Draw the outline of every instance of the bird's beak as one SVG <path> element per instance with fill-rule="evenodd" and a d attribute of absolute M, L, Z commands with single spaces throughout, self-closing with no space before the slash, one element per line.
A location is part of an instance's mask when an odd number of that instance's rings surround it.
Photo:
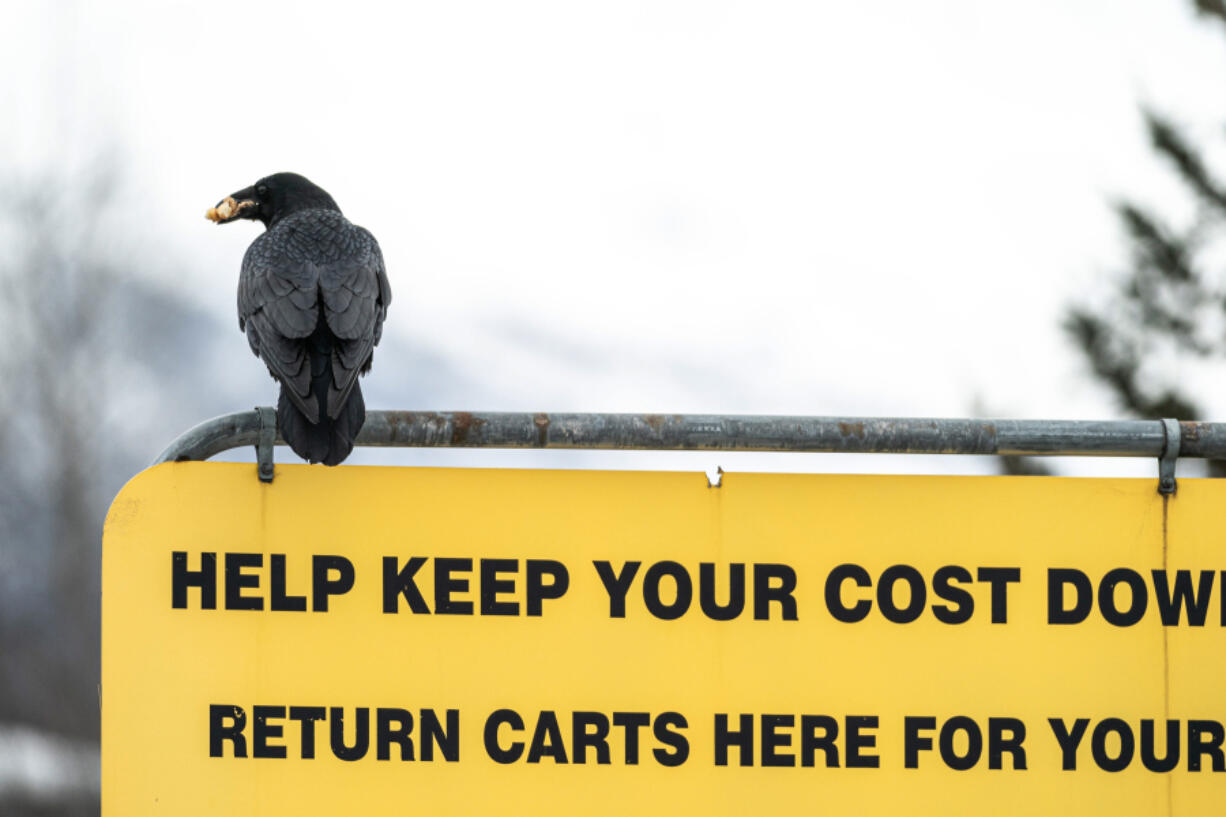
<path fill-rule="evenodd" d="M 209 208 L 206 212 L 206 218 L 218 224 L 224 224 L 242 218 L 258 218 L 259 208 L 259 203 L 256 199 L 254 187 L 250 187 L 239 191 L 219 201 L 216 206 Z"/>

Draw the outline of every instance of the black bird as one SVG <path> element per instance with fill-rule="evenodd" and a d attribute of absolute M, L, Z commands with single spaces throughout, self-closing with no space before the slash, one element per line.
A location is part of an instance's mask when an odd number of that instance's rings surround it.
<path fill-rule="evenodd" d="M 254 240 L 244 255 L 238 287 L 238 317 L 253 352 L 265 362 L 272 377 L 281 384 L 277 415 L 280 434 L 298 455 L 310 462 L 337 465 L 348 456 L 366 415 L 358 377 L 371 369 L 374 346 L 379 343 L 391 292 L 380 247 L 370 232 L 349 222 L 329 194 L 299 174 L 277 173 L 233 194 L 208 211 L 207 217 L 219 224 L 242 219 L 261 220 L 267 231 Z"/>

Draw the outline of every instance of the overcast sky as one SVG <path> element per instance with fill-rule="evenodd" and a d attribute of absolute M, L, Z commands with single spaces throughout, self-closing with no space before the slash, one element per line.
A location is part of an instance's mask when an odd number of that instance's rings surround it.
<path fill-rule="evenodd" d="M 372 408 L 419 391 L 429 399 L 400 408 L 960 416 L 981 403 L 992 415 L 1105 419 L 1116 414 L 1058 331 L 1060 309 L 1074 298 L 1095 296 L 1125 257 L 1109 202 L 1126 193 L 1180 214 L 1187 203 L 1146 144 L 1137 107 L 1149 100 L 1204 139 L 1220 140 L 1226 39 L 1194 18 L 1185 0 L 762 2 L 211 3 L 126 0 L 85 3 L 9 1 L 0 42 L 2 142 L 10 168 L 39 168 L 112 151 L 126 163 L 134 222 L 180 249 L 158 274 L 232 326 L 239 258 L 259 225 L 212 226 L 202 212 L 220 198 L 275 170 L 300 171 L 330 191 L 350 219 L 373 230 L 385 252 L 395 297 L 386 332 L 455 373 L 447 389 L 399 381 L 420 370 L 378 353 L 366 390 Z M 805 470 L 982 470 L 986 464 L 806 459 Z M 259 367 L 233 327 L 234 366 Z M 271 382 L 252 380 L 258 387 L 243 407 L 274 401 Z M 1208 406 L 1226 409 L 1219 378 L 1205 380 Z M 744 467 L 790 467 L 767 457 Z"/>

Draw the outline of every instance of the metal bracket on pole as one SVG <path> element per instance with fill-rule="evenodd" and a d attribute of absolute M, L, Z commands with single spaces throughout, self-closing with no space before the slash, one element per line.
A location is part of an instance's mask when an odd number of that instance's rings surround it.
<path fill-rule="evenodd" d="M 270 483 L 274 480 L 274 463 L 273 454 L 277 428 L 276 410 L 271 407 L 256 407 L 260 419 L 259 437 L 256 446 L 258 470 L 258 477 L 261 482 Z"/>
<path fill-rule="evenodd" d="M 1175 475 L 1176 463 L 1181 449 L 1181 428 L 1178 420 L 1166 418 L 1162 420 L 1164 436 L 1164 443 L 1162 453 L 1159 460 L 1159 472 L 1158 493 L 1165 495 L 1174 495 L 1178 489 Z"/>

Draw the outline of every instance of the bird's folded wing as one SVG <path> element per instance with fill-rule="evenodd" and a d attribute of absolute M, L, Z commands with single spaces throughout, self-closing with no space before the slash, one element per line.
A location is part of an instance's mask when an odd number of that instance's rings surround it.
<path fill-rule="evenodd" d="M 238 303 L 240 326 L 246 333 L 252 350 L 266 363 L 273 374 L 286 388 L 288 396 L 311 422 L 319 422 L 319 408 L 311 398 L 311 368 L 308 362 L 308 345 L 303 341 L 314 332 L 318 322 L 319 271 L 314 264 L 281 257 L 257 239 L 245 256 L 239 284 Z"/>
<path fill-rule="evenodd" d="M 310 422 L 318 423 L 319 415 L 317 401 L 311 399 L 312 372 L 308 359 L 308 345 L 301 340 L 282 336 L 273 325 L 268 313 L 262 310 L 254 313 L 246 320 L 246 333 L 252 349 L 266 364 L 276 379 L 281 383 L 290 399 Z"/>
<path fill-rule="evenodd" d="M 361 244 L 361 251 L 324 270 L 320 277 L 325 319 L 335 338 L 331 355 L 333 384 L 328 393 L 327 410 L 329 417 L 337 416 L 347 400 L 360 373 L 369 365 L 374 347 L 379 340 L 390 294 L 381 254 L 368 232 L 361 230 L 364 240 Z"/>

